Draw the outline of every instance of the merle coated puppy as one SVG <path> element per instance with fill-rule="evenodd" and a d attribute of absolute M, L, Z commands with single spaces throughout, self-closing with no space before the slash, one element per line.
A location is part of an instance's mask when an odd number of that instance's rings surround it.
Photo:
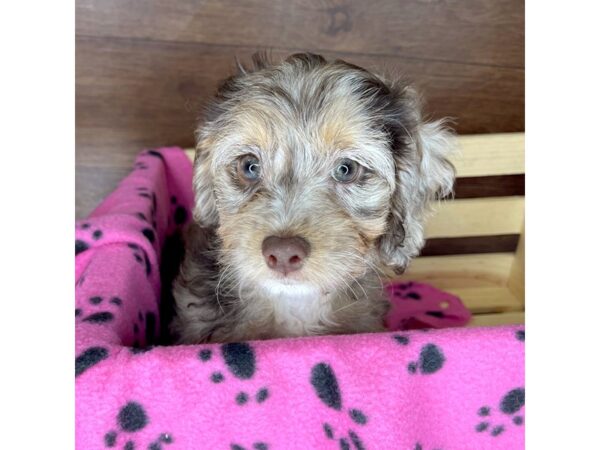
<path fill-rule="evenodd" d="M 431 200 L 451 194 L 455 171 L 447 156 L 454 146 L 453 136 L 442 121 L 426 122 L 422 116 L 419 96 L 411 86 L 400 79 L 388 80 L 342 60 L 328 61 L 317 54 L 294 54 L 277 65 L 256 54 L 251 68 L 242 68 L 222 84 L 197 134 L 194 183 L 195 199 L 194 222 L 188 230 L 184 263 L 174 285 L 176 312 L 172 327 L 180 343 L 219 342 L 319 334 L 367 332 L 382 330 L 387 306 L 380 275 L 391 271 L 401 273 L 424 244 L 423 225 Z"/>

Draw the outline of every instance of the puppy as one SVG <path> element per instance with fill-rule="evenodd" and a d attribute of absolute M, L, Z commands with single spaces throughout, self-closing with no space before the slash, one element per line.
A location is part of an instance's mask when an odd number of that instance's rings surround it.
<path fill-rule="evenodd" d="M 174 286 L 175 316 L 171 328 L 180 343 L 221 342 L 312 335 L 383 331 L 383 318 L 388 308 L 380 275 L 390 271 L 401 274 L 424 245 L 423 224 L 431 200 L 451 194 L 455 171 L 447 157 L 453 146 L 453 136 L 442 122 L 424 122 L 417 93 L 403 81 L 387 81 L 359 67 L 339 60 L 329 62 L 320 55 L 305 53 L 292 55 L 277 65 L 256 54 L 251 68 L 242 67 L 221 85 L 198 132 L 194 171 L 195 217 L 187 235 L 186 254 Z"/>

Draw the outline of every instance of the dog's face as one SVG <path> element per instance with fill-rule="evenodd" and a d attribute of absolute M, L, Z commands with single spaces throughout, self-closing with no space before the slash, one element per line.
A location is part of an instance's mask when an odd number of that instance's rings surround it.
<path fill-rule="evenodd" d="M 215 227 L 222 242 L 224 268 L 238 284 L 278 291 L 307 289 L 323 293 L 346 287 L 370 269 L 389 266 L 401 272 L 423 244 L 422 220 L 428 200 L 451 191 L 454 172 L 446 157 L 449 135 L 439 124 L 422 124 L 416 95 L 410 88 L 399 84 L 389 85 L 365 70 L 340 61 L 329 63 L 319 56 L 300 53 L 275 66 L 256 58 L 253 70 L 245 70 L 225 82 L 219 91 L 210 116 L 199 129 L 194 184 L 196 195 L 195 218 L 201 225 Z"/>

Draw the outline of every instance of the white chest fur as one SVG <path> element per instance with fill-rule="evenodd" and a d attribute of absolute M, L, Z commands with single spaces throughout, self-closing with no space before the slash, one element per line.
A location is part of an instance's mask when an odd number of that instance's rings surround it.
<path fill-rule="evenodd" d="M 330 302 L 326 295 L 322 294 L 317 287 L 303 284 L 284 284 L 273 280 L 262 284 L 261 300 L 263 308 L 270 310 L 274 320 L 277 334 L 286 335 L 300 335 L 311 334 L 321 327 L 331 312 Z"/>

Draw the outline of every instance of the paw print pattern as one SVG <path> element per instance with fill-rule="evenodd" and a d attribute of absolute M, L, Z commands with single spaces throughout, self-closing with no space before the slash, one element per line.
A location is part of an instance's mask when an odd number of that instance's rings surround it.
<path fill-rule="evenodd" d="M 76 256 L 85 251 L 89 249 L 89 244 L 83 240 L 77 239 L 75 242 L 75 254 Z"/>
<path fill-rule="evenodd" d="M 231 374 L 235 377 L 241 380 L 246 380 L 250 379 L 255 375 L 256 369 L 256 361 L 255 354 L 251 346 L 246 343 L 230 343 L 221 345 L 221 353 L 226 366 Z M 269 396 L 269 390 L 265 387 L 261 387 L 254 395 L 254 401 L 260 404 L 267 400 Z M 235 397 L 235 403 L 241 406 L 247 404 L 251 399 L 251 395 L 244 391 L 240 391 Z M 220 384 L 226 380 L 225 374 L 221 371 L 213 371 L 210 376 L 211 383 Z M 198 354 L 198 358 L 205 363 L 212 359 L 213 353 L 211 349 L 202 349 Z"/>
<path fill-rule="evenodd" d="M 94 312 L 88 314 L 84 313 L 83 308 L 77 308 L 75 311 L 75 316 L 80 317 L 83 322 L 94 324 L 104 324 L 113 321 L 115 317 L 114 313 L 106 308 L 112 309 L 119 308 L 122 304 L 122 300 L 118 297 L 114 296 L 109 299 L 99 296 L 93 296 L 88 299 L 89 304 L 93 307 L 101 307 L 102 310 Z"/>
<path fill-rule="evenodd" d="M 525 330 L 518 330 L 515 332 L 515 336 L 517 340 L 524 342 L 525 340 Z"/>
<path fill-rule="evenodd" d="M 156 218 L 157 206 L 157 201 L 156 194 L 148 188 L 143 186 L 140 186 L 135 188 L 139 197 L 145 198 L 151 200 L 150 217 L 149 219 L 144 213 L 140 212 L 136 212 L 134 215 L 143 221 L 152 226 L 152 228 L 145 228 L 141 230 L 144 236 L 154 245 L 155 239 L 154 230 L 158 229 L 157 228 Z"/>
<path fill-rule="evenodd" d="M 87 222 L 85 222 L 79 225 L 79 229 L 83 230 L 90 235 L 85 239 L 81 237 L 75 241 L 75 256 L 87 250 L 91 247 L 92 242 L 100 240 L 103 236 L 103 232 L 100 228 L 91 229 L 93 228 L 91 224 Z"/>
<path fill-rule="evenodd" d="M 519 426 L 523 425 L 523 417 L 517 414 L 525 404 L 525 392 L 524 388 L 515 388 L 504 395 L 500 402 L 499 409 L 502 413 L 510 417 L 514 425 Z M 498 436 L 504 432 L 506 428 L 506 424 L 492 424 L 488 418 L 490 418 L 492 414 L 492 408 L 488 406 L 483 406 L 477 411 L 477 415 L 483 419 L 475 426 L 475 431 L 479 433 L 487 432 L 494 437 Z"/>
<path fill-rule="evenodd" d="M 163 155 L 159 152 L 151 149 L 146 152 L 146 155 L 158 158 L 163 162 L 165 162 Z"/>
<path fill-rule="evenodd" d="M 109 352 L 106 348 L 98 346 L 94 346 L 89 348 L 85 350 L 76 357 L 75 362 L 75 376 L 78 377 L 79 376 L 92 367 L 99 363 L 105 359 L 109 357 Z"/>
<path fill-rule="evenodd" d="M 409 363 L 407 367 L 409 373 L 414 374 L 418 372 L 425 375 L 436 373 L 442 368 L 445 362 L 445 357 L 441 349 L 436 344 L 429 343 L 422 347 L 420 352 L 418 361 Z"/>
<path fill-rule="evenodd" d="M 327 406 L 337 411 L 342 411 L 342 398 L 337 379 L 333 370 L 328 364 L 322 362 L 312 367 L 310 381 L 319 399 Z M 356 432 L 352 430 L 348 430 L 348 436 L 340 436 L 338 440 L 341 449 L 346 449 L 350 450 L 350 441 L 357 450 L 362 450 L 366 448 Z M 352 421 L 361 426 L 367 424 L 368 418 L 361 410 L 350 408 L 348 414 Z M 323 423 L 323 430 L 327 438 L 332 440 L 336 439 L 335 432 L 329 423 Z"/>
<path fill-rule="evenodd" d="M 119 431 L 111 430 L 104 435 L 103 439 L 105 447 L 111 448 L 116 447 L 120 432 L 123 436 L 124 444 L 123 450 L 133 450 L 137 448 L 135 438 L 135 434 L 146 427 L 149 422 L 147 414 L 141 404 L 133 401 L 130 401 L 119 410 L 116 421 Z M 173 443 L 173 438 L 171 434 L 167 433 L 161 433 L 156 439 L 148 444 L 148 450 L 163 450 L 163 444 L 169 444 Z"/>
<path fill-rule="evenodd" d="M 143 267 L 147 276 L 151 276 L 150 275 L 152 271 L 152 267 L 148 256 L 146 251 L 142 247 L 135 243 L 130 242 L 126 244 L 132 251 L 133 256 L 138 263 Z"/>
<path fill-rule="evenodd" d="M 183 206 L 178 204 L 176 196 L 171 196 L 171 203 L 173 211 L 172 217 L 174 222 L 176 226 L 180 226 L 186 223 L 188 219 L 188 214 L 187 209 Z"/>
<path fill-rule="evenodd" d="M 81 305 L 75 309 L 75 319 L 88 324 L 103 325 L 112 322 L 122 307 L 124 302 L 120 297 L 116 296 L 102 297 L 104 296 L 92 296 L 87 299 L 87 302 L 94 311 L 89 311 L 85 306 Z M 147 345 L 152 345 L 156 340 L 158 330 L 156 314 L 150 310 L 144 313 L 139 310 L 137 320 L 133 325 L 133 332 L 134 338 L 133 347 L 140 348 L 140 342 L 144 342 Z"/>
<path fill-rule="evenodd" d="M 406 283 L 402 283 L 397 286 L 399 289 L 394 292 L 394 296 L 402 299 L 419 301 L 422 297 L 419 293 L 411 289 L 414 285 L 413 281 Z"/>

